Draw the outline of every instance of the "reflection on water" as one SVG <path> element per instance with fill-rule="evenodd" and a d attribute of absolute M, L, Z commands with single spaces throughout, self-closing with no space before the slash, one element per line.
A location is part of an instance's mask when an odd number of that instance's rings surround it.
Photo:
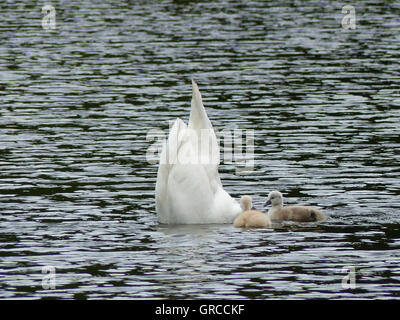
<path fill-rule="evenodd" d="M 397 83 L 399 71 L 399 6 L 394 3 L 358 2 L 354 4 L 357 17 L 356 30 L 342 30 L 342 3 L 334 1 L 310 1 L 306 4 L 250 1 L 246 2 L 124 1 L 116 5 L 110 1 L 53 1 L 57 22 L 55 31 L 42 30 L 42 9 L 33 1 L 8 1 L 0 4 L 4 17 L 0 35 L 3 45 L 0 49 L 0 287 L 0 298 L 229 298 L 398 298 L 400 291 L 400 229 L 399 225 L 400 193 L 399 141 L 400 97 Z M 236 198 L 249 193 L 260 210 L 269 191 L 276 188 L 284 193 L 287 204 L 300 203 L 323 208 L 330 218 L 321 224 L 276 224 L 266 230 L 239 230 L 230 225 L 183 226 L 170 227 L 159 225 L 155 217 L 154 191 L 157 166 L 146 162 L 146 152 L 150 144 L 145 138 L 150 129 L 168 130 L 169 121 L 179 117 L 188 120 L 191 94 L 190 78 L 198 81 L 209 116 L 216 130 L 255 130 L 255 169 L 246 176 L 235 176 L 236 163 L 222 163 L 220 170 L 224 187 Z M 42 266 L 55 266 L 56 289 L 42 289 Z M 343 289 L 342 282 L 345 266 L 353 266 L 356 274 L 356 289 Z"/>

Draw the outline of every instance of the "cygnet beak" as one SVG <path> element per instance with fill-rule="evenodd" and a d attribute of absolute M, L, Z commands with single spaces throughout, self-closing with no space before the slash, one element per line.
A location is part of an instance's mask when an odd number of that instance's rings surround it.
<path fill-rule="evenodd" d="M 271 200 L 267 200 L 267 201 L 264 206 L 264 207 L 268 207 L 266 206 L 271 205 Z"/>

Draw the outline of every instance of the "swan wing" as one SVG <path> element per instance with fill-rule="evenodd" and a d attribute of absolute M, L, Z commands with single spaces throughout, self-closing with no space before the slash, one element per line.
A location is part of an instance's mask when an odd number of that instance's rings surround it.
<path fill-rule="evenodd" d="M 181 119 L 176 119 L 170 131 L 167 142 L 163 145 L 157 177 L 156 188 L 156 208 L 159 222 L 168 224 L 209 223 L 211 217 L 213 201 L 216 185 L 210 182 L 206 171 L 202 164 L 197 162 L 197 150 L 194 146 L 193 142 L 196 137 L 187 127 Z"/>
<path fill-rule="evenodd" d="M 181 164 L 173 166 L 169 172 L 168 180 L 166 188 L 167 194 L 166 209 L 167 215 L 163 215 L 168 218 L 163 220 L 159 214 L 159 221 L 163 223 L 174 224 L 195 224 L 218 223 L 231 223 L 241 211 L 239 204 L 218 184 L 214 182 L 210 182 L 207 170 L 200 164 Z"/>
<path fill-rule="evenodd" d="M 170 213 L 168 209 L 169 205 L 168 194 L 168 185 L 169 173 L 178 160 L 178 152 L 182 143 L 182 136 L 187 128 L 186 124 L 179 118 L 175 120 L 175 121 L 169 132 L 168 140 L 164 142 L 161 154 L 160 155 L 159 166 L 157 174 L 157 178 L 155 191 L 156 195 L 156 209 L 159 221 L 162 223 L 168 223 Z"/>

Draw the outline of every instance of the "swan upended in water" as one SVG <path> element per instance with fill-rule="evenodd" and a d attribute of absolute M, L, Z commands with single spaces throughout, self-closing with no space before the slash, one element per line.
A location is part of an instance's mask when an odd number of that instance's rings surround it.
<path fill-rule="evenodd" d="M 288 220 L 300 222 L 304 222 L 321 221 L 326 219 L 325 214 L 315 208 L 307 206 L 299 206 L 295 205 L 289 206 L 283 206 L 283 195 L 278 191 L 273 191 L 269 193 L 266 204 L 266 206 L 270 204 L 273 206 L 268 210 L 268 215 L 271 220 Z"/>
<path fill-rule="evenodd" d="M 243 212 L 235 219 L 234 224 L 235 227 L 248 228 L 260 228 L 271 227 L 271 223 L 270 219 L 266 215 L 266 214 L 260 211 L 252 209 L 252 198 L 249 196 L 242 196 L 240 203 L 241 208 Z"/>
<path fill-rule="evenodd" d="M 219 223 L 231 223 L 242 211 L 238 203 L 223 189 L 218 170 L 220 159 L 218 142 L 214 130 L 203 105 L 201 95 L 196 83 L 192 79 L 192 94 L 191 109 L 188 126 L 180 119 L 176 119 L 169 133 L 168 139 L 164 145 L 160 157 L 155 193 L 156 193 L 156 209 L 159 223 L 167 224 L 196 224 Z"/>

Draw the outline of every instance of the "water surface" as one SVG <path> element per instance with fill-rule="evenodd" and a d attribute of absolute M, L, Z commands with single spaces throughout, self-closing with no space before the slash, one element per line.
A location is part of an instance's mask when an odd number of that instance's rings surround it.
<path fill-rule="evenodd" d="M 235 299 L 240 298 L 273 299 L 347 298 L 394 299 L 400 295 L 400 151 L 399 127 L 400 115 L 399 68 L 400 48 L 400 6 L 395 3 L 360 1 L 354 3 L 357 18 L 355 30 L 344 30 L 341 24 L 343 3 L 339 1 L 222 1 L 215 3 L 198 1 L 51 1 L 56 10 L 56 30 L 43 30 L 41 7 L 36 1 L 7 1 L 1 3 L 0 54 L 0 298 L 120 299 L 131 298 Z M 157 166 L 146 159 L 146 153 L 154 141 L 145 140 L 149 130 L 157 129 L 167 133 L 170 120 L 180 117 L 186 121 L 189 115 L 192 77 L 198 81 L 208 114 L 216 130 L 254 130 L 255 167 L 244 175 L 236 175 L 237 162 L 221 163 L 220 172 L 225 189 L 237 199 L 244 194 L 252 195 L 255 206 L 261 208 L 269 191 L 276 189 L 283 191 L 288 204 L 299 203 L 321 207 L 330 218 L 321 224 L 275 224 L 273 229 L 243 231 L 228 225 L 180 226 L 170 227 L 157 224 L 154 196 Z M 43 266 L 55 266 L 57 286 L 53 289 L 42 289 Z M 343 289 L 342 282 L 345 266 L 356 268 L 356 289 Z"/>

